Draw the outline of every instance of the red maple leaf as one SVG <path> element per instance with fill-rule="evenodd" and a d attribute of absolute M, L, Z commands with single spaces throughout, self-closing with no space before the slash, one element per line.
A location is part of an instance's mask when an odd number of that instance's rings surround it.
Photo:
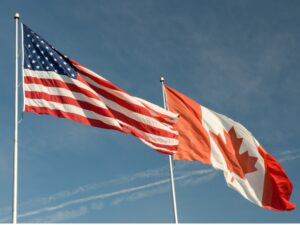
<path fill-rule="evenodd" d="M 220 133 L 219 135 L 215 135 L 214 133 L 210 132 L 211 135 L 217 145 L 223 156 L 226 162 L 227 168 L 232 172 L 236 174 L 240 177 L 244 179 L 246 173 L 250 173 L 255 171 L 257 170 L 255 166 L 257 159 L 257 158 L 249 155 L 247 151 L 241 154 L 239 152 L 241 144 L 242 144 L 243 138 L 238 138 L 234 129 L 234 127 L 233 127 L 227 132 L 224 128 L 224 134 L 226 141 L 225 143 Z"/>

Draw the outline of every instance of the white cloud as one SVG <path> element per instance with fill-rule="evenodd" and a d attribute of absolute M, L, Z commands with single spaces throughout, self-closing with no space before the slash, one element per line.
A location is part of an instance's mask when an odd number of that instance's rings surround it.
<path fill-rule="evenodd" d="M 93 210 L 100 210 L 104 209 L 105 206 L 103 202 L 94 202 L 90 204 L 90 208 Z"/>
<path fill-rule="evenodd" d="M 299 158 L 300 158 L 300 149 L 291 149 L 289 150 L 281 151 L 277 154 L 279 155 L 278 160 L 281 164 L 282 163 L 289 161 L 295 160 Z"/>

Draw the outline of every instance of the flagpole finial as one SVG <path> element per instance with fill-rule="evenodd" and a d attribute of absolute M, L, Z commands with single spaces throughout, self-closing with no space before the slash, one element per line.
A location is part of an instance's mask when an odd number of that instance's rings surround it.
<path fill-rule="evenodd" d="M 18 13 L 16 13 L 14 17 L 14 19 L 19 19 L 20 18 L 20 14 Z"/>
<path fill-rule="evenodd" d="M 160 79 L 160 83 L 161 81 L 163 84 L 164 80 L 164 77 L 161 77 Z"/>

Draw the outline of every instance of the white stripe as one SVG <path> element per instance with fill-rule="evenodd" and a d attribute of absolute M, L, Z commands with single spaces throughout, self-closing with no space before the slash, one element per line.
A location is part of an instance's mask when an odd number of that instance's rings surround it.
<path fill-rule="evenodd" d="M 170 152 L 168 153 L 175 154 L 176 152 L 176 150 L 169 150 L 169 149 L 156 146 L 138 137 L 137 138 L 150 147 L 156 149 L 156 150 L 160 150 L 166 152 Z"/>
<path fill-rule="evenodd" d="M 124 124 L 125 126 L 130 127 L 130 129 L 134 130 L 141 134 L 148 139 L 153 142 L 158 144 L 162 144 L 167 145 L 174 146 L 178 145 L 179 142 L 178 139 L 174 138 L 170 138 L 157 135 L 149 133 L 143 131 L 138 129 L 139 128 L 133 127 L 133 126 L 122 121 L 118 120 L 118 121 L 120 124 Z"/>
<path fill-rule="evenodd" d="M 168 121 L 173 122 L 171 123 L 176 123 L 176 122 L 178 118 L 179 114 L 175 113 L 172 112 L 164 109 L 152 103 L 140 98 L 136 97 L 134 97 L 144 105 L 150 108 L 152 108 L 150 109 L 166 116 L 170 117 Z"/>
<path fill-rule="evenodd" d="M 94 95 L 99 96 L 98 93 L 97 93 L 87 85 L 75 79 L 73 79 L 67 76 L 58 74 L 52 71 L 34 71 L 27 69 L 24 70 L 25 77 L 31 77 L 41 79 L 49 79 L 61 81 L 67 84 L 72 84 L 77 86 L 88 91 L 93 93 Z"/>
<path fill-rule="evenodd" d="M 144 107 L 142 103 L 141 105 L 141 102 L 137 101 L 138 100 L 129 95 L 125 92 L 116 90 L 109 88 L 106 87 L 94 81 L 86 75 L 80 74 L 84 79 L 85 80 L 90 84 L 96 87 L 106 91 L 115 96 L 132 104 L 138 105 L 139 106 Z"/>
<path fill-rule="evenodd" d="M 152 127 L 161 129 L 173 134 L 176 134 L 177 136 L 178 132 L 174 130 L 173 130 L 168 126 L 151 117 L 131 111 L 126 108 L 122 106 L 121 106 L 115 102 L 107 99 L 103 97 L 102 99 L 108 107 L 123 114 L 136 121 L 144 124 L 152 126 Z"/>
<path fill-rule="evenodd" d="M 87 97 L 87 96 L 78 92 L 68 90 L 68 89 L 56 87 L 51 87 L 45 86 L 41 84 L 36 84 L 33 83 L 29 84 L 25 84 L 24 86 L 24 90 L 27 91 L 34 91 L 46 93 L 52 95 L 69 97 L 75 100 L 79 100 L 82 101 L 87 102 L 95 106 L 105 109 L 107 109 L 106 105 L 101 101 L 97 99 L 91 97 Z"/>
<path fill-rule="evenodd" d="M 87 68 L 81 65 L 73 65 L 76 67 L 80 68 L 80 69 L 85 71 L 87 73 L 95 77 L 103 80 L 109 83 L 112 83 L 106 79 L 98 74 Z"/>
<path fill-rule="evenodd" d="M 48 100 L 39 99 L 35 99 L 25 98 L 25 104 L 29 106 L 42 107 L 46 107 L 53 110 L 59 110 L 63 112 L 76 114 L 80 116 L 86 117 L 88 119 L 93 119 L 98 120 L 109 125 L 121 128 L 118 122 L 113 118 L 103 116 L 96 113 L 92 111 L 80 108 L 76 106 L 47 101 Z"/>

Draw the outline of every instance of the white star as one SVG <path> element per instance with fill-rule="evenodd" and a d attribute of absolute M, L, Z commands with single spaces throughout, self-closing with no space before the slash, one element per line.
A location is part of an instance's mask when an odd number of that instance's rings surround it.
<path fill-rule="evenodd" d="M 39 39 L 39 36 L 36 36 L 37 39 Z"/>
<path fill-rule="evenodd" d="M 42 54 L 44 54 L 44 51 L 41 51 Z"/>
<path fill-rule="evenodd" d="M 34 53 L 36 53 L 36 50 L 31 51 Z"/>
<path fill-rule="evenodd" d="M 57 61 L 56 57 L 55 59 L 54 57 L 54 61 Z"/>
<path fill-rule="evenodd" d="M 31 46 L 32 45 L 28 44 L 28 48 L 31 48 Z"/>
<path fill-rule="evenodd" d="M 31 68 L 31 65 L 29 64 L 26 66 L 29 68 Z"/>
<path fill-rule="evenodd" d="M 44 44 L 44 42 L 45 41 L 41 40 L 41 43 Z"/>
<path fill-rule="evenodd" d="M 56 73 L 59 71 L 55 70 Z"/>
<path fill-rule="evenodd" d="M 39 47 L 39 44 L 37 44 L 36 47 Z"/>
<path fill-rule="evenodd" d="M 66 69 L 69 71 L 71 71 L 71 69 L 69 68 Z"/>
<path fill-rule="evenodd" d="M 43 62 L 42 60 L 42 64 L 45 64 L 44 60 Z"/>
<path fill-rule="evenodd" d="M 59 67 L 61 68 L 62 67 L 59 63 Z"/>
<path fill-rule="evenodd" d="M 61 56 L 58 58 L 63 59 Z"/>
<path fill-rule="evenodd" d="M 34 40 L 36 39 L 32 39 L 32 42 L 36 41 Z"/>
<path fill-rule="evenodd" d="M 67 65 L 67 63 L 65 62 L 62 63 L 65 65 Z"/>
<path fill-rule="evenodd" d="M 47 65 L 46 69 L 48 70 L 49 68 Z"/>
<path fill-rule="evenodd" d="M 33 56 L 29 55 L 28 54 L 28 58 L 31 58 Z"/>
<path fill-rule="evenodd" d="M 34 65 L 36 61 L 34 60 L 32 60 L 32 62 Z"/>
<path fill-rule="evenodd" d="M 37 56 L 37 59 L 40 59 L 40 56 Z"/>
<path fill-rule="evenodd" d="M 53 54 L 51 51 L 50 53 L 51 57 Z"/>
<path fill-rule="evenodd" d="M 50 63 L 50 66 L 53 67 L 53 65 L 54 64 Z"/>
<path fill-rule="evenodd" d="M 46 49 L 49 49 L 48 45 L 47 47 L 46 45 Z"/>
<path fill-rule="evenodd" d="M 48 60 L 48 57 L 45 57 L 46 60 Z"/>
<path fill-rule="evenodd" d="M 41 67 L 37 66 L 35 67 L 38 69 Z"/>
<path fill-rule="evenodd" d="M 28 39 L 30 36 L 30 34 L 27 34 Z"/>

